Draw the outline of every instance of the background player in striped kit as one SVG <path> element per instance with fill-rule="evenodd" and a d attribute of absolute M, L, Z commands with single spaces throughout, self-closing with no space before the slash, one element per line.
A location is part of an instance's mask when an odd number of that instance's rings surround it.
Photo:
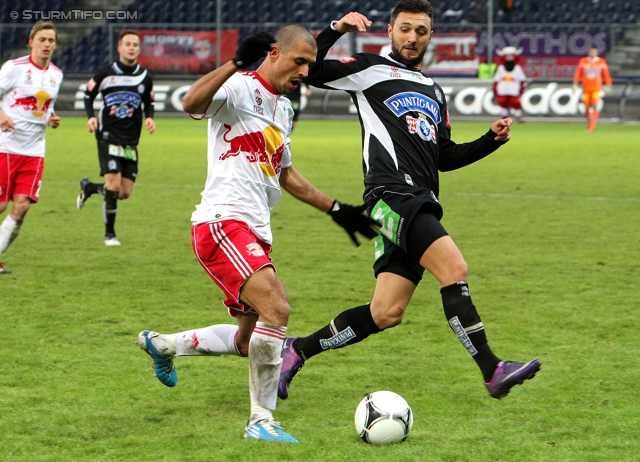
<path fill-rule="evenodd" d="M 62 71 L 50 62 L 57 43 L 57 32 L 53 23 L 46 21 L 39 21 L 31 29 L 28 42 L 31 49 L 31 54 L 5 63 L 0 71 L 0 95 L 2 102 L 0 113 L 0 214 L 6 210 L 9 200 L 14 201 L 11 210 L 0 226 L 0 258 L 18 235 L 21 226 L 32 203 L 36 203 L 39 199 L 45 153 L 45 137 L 46 127 L 57 128 L 61 120 L 54 112 L 54 106 L 63 77 Z M 0 275 L 12 273 L 0 263 Z"/>
<path fill-rule="evenodd" d="M 89 80 L 85 93 L 85 110 L 88 117 L 87 130 L 96 134 L 100 171 L 100 175 L 104 177 L 105 183 L 93 183 L 86 177 L 80 181 L 80 192 L 76 201 L 77 208 L 82 209 L 87 199 L 96 192 L 104 196 L 103 206 L 105 229 L 104 244 L 108 246 L 121 246 L 115 231 L 115 225 L 118 201 L 130 198 L 138 172 L 138 146 L 144 114 L 144 125 L 151 134 L 155 132 L 152 78 L 148 71 L 136 63 L 140 52 L 140 38 L 136 31 L 126 29 L 120 32 L 118 43 L 119 60 L 113 63 L 108 67 L 100 70 Z M 103 95 L 103 104 L 96 118 L 93 103 L 98 94 Z"/>
<path fill-rule="evenodd" d="M 279 30 L 274 38 L 263 32 L 249 37 L 239 46 L 234 59 L 198 80 L 183 98 L 184 109 L 196 119 L 209 118 L 208 174 L 201 201 L 192 216 L 192 242 L 195 254 L 205 270 L 226 295 L 225 304 L 239 325 L 216 325 L 173 334 L 161 334 L 147 330 L 140 332 L 137 344 L 153 357 L 157 378 L 168 387 L 178 383 L 173 361 L 175 356 L 200 355 L 227 355 L 248 356 L 251 410 L 244 434 L 246 438 L 285 442 L 296 442 L 274 419 L 281 362 L 280 355 L 290 311 L 287 292 L 277 277 L 270 256 L 272 237 L 269 213 L 281 196 L 280 186 L 298 199 L 330 214 L 337 223 L 345 228 L 354 241 L 356 231 L 372 239 L 377 233 L 370 227 L 373 222 L 363 212 L 365 208 L 341 204 L 316 188 L 292 166 L 289 138 L 292 126 L 293 110 L 289 100 L 283 96 L 298 87 L 316 58 L 316 42 L 311 33 L 301 26 L 289 25 Z M 267 51 L 267 56 L 256 72 L 239 72 L 260 58 Z"/>

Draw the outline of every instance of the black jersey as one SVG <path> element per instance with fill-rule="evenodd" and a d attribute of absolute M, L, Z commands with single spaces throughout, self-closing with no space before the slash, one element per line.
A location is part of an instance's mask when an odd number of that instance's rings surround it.
<path fill-rule="evenodd" d="M 97 139 L 108 141 L 114 144 L 125 146 L 137 146 L 139 141 L 143 118 L 143 103 L 145 118 L 153 117 L 154 113 L 152 85 L 152 79 L 147 70 L 137 64 L 133 66 L 127 66 L 117 60 L 112 65 L 98 71 L 88 83 L 85 92 L 85 108 L 88 118 L 95 117 L 93 102 L 100 92 L 103 98 L 103 104 L 97 117 L 98 121 Z"/>
<path fill-rule="evenodd" d="M 336 60 L 323 60 L 329 49 L 342 34 L 329 27 L 324 30 L 317 36 L 318 52 L 316 64 L 311 68 L 305 83 L 327 89 L 344 90 L 350 94 L 357 108 L 362 128 L 365 194 L 380 186 L 426 188 L 438 196 L 439 192 L 438 172 L 457 169 L 485 157 L 505 143 L 494 141 L 496 134 L 491 131 L 473 142 L 457 144 L 450 139 L 451 132 L 446 99 L 442 88 L 430 78 L 419 71 L 411 69 L 391 58 L 368 53 L 362 53 Z"/>

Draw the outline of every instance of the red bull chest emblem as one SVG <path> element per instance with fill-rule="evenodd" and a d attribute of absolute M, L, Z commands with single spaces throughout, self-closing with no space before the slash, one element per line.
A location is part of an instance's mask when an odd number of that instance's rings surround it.
<path fill-rule="evenodd" d="M 31 111 L 35 117 L 43 117 L 47 112 L 51 103 L 52 99 L 48 92 L 42 90 L 32 95 L 21 97 L 14 91 L 13 96 L 13 102 L 10 107 L 22 107 L 24 110 Z"/>
<path fill-rule="evenodd" d="M 228 135 L 232 127 L 224 123 L 226 130 L 223 136 L 224 141 L 229 142 L 229 149 L 218 157 L 221 160 L 225 160 L 243 153 L 248 161 L 252 163 L 259 163 L 261 169 L 266 176 L 274 176 L 280 172 L 282 156 L 284 151 L 284 141 L 281 133 L 275 126 L 267 126 L 263 131 L 259 131 L 238 135 L 228 139 Z"/>

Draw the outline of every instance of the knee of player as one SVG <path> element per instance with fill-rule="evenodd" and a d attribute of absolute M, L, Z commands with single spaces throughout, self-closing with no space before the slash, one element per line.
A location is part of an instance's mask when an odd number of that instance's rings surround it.
<path fill-rule="evenodd" d="M 464 259 L 460 259 L 453 262 L 450 270 L 452 279 L 456 281 L 454 282 L 461 281 L 466 281 L 468 274 L 468 266 Z"/>
<path fill-rule="evenodd" d="M 268 314 L 268 318 L 271 319 L 272 323 L 281 325 L 285 325 L 288 320 L 291 311 L 290 306 L 287 302 L 283 300 L 282 302 L 273 304 L 270 309 L 271 312 Z"/>
<path fill-rule="evenodd" d="M 374 321 L 378 328 L 382 330 L 394 327 L 401 324 L 406 307 L 399 304 L 392 304 L 379 311 L 372 311 L 372 314 Z"/>
<path fill-rule="evenodd" d="M 129 192 L 121 191 L 119 194 L 118 198 L 119 200 L 123 200 L 128 199 L 131 195 L 131 193 Z"/>
<path fill-rule="evenodd" d="M 23 221 L 30 207 L 30 201 L 22 201 L 17 203 L 15 201 L 11 211 L 11 215 L 15 221 L 19 222 Z"/>

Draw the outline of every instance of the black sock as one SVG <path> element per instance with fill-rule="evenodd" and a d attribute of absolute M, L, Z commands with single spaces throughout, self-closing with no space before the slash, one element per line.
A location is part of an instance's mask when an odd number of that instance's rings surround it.
<path fill-rule="evenodd" d="M 489 347 L 483 325 L 475 307 L 472 302 L 467 283 L 463 281 L 441 288 L 441 293 L 444 311 L 451 328 L 481 369 L 485 382 L 490 380 L 500 360 L 495 356 Z"/>
<path fill-rule="evenodd" d="M 119 193 L 116 191 L 112 191 L 105 188 L 104 201 L 104 219 L 106 227 L 106 235 L 115 235 L 115 229 L 114 229 L 116 218 L 118 197 Z"/>
<path fill-rule="evenodd" d="M 370 335 L 380 332 L 371 315 L 370 304 L 368 304 L 343 311 L 326 326 L 320 329 L 309 336 L 297 339 L 294 343 L 294 348 L 305 360 L 328 349 L 335 349 L 360 342 Z"/>
<path fill-rule="evenodd" d="M 87 193 L 88 193 L 90 197 L 92 194 L 98 193 L 102 195 L 106 194 L 105 193 L 104 183 L 89 183 L 85 189 Z"/>

